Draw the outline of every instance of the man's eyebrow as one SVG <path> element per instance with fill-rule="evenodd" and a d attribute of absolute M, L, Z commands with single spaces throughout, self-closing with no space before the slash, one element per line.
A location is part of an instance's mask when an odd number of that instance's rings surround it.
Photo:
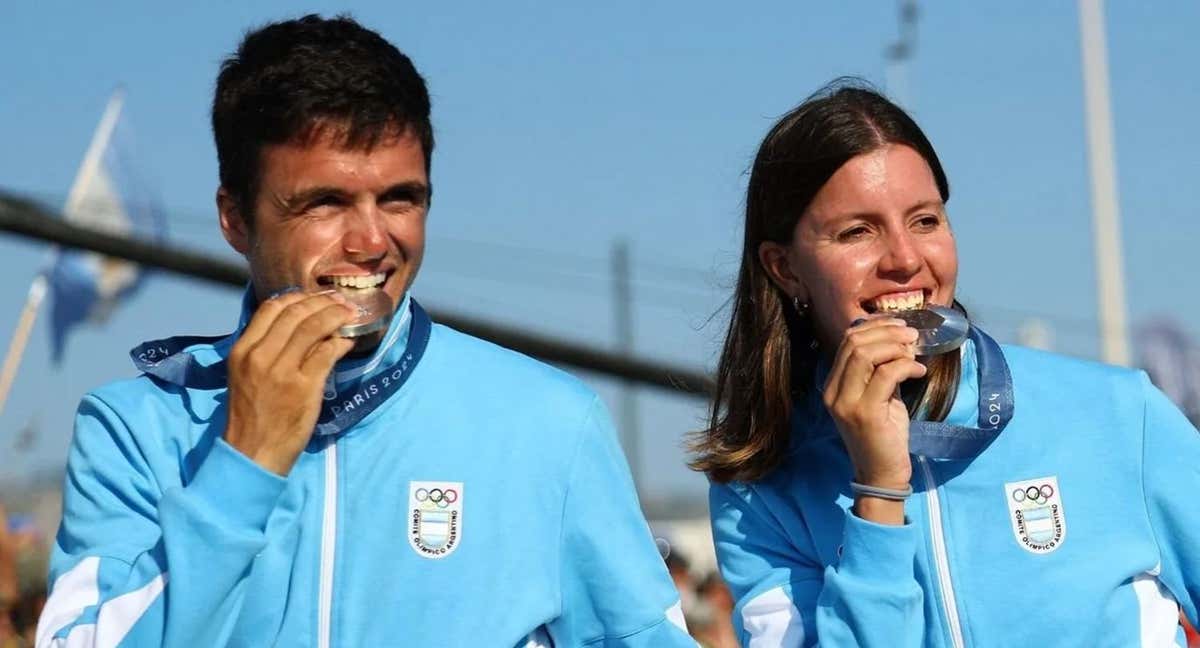
<path fill-rule="evenodd" d="M 316 199 L 329 196 L 345 198 L 349 195 L 344 189 L 334 186 L 316 186 L 297 191 L 289 195 L 280 197 L 279 201 L 286 209 L 297 209 Z M 393 184 L 379 193 L 380 197 L 411 196 L 418 202 L 424 202 L 429 196 L 429 185 L 424 182 L 415 180 Z"/>
<path fill-rule="evenodd" d="M 285 196 L 281 196 L 279 200 L 283 207 L 290 209 L 298 208 L 318 198 L 328 196 L 335 196 L 342 197 L 346 195 L 345 191 L 336 187 L 328 186 L 318 186 L 307 188 Z"/>
<path fill-rule="evenodd" d="M 423 202 L 428 198 L 429 192 L 429 185 L 424 182 L 414 180 L 395 184 L 390 186 L 379 194 L 382 197 L 390 197 L 400 195 L 411 196 L 418 202 Z"/>

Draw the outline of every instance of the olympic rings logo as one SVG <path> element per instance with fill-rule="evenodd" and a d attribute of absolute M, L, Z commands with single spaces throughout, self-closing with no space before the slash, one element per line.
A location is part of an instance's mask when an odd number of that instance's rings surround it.
<path fill-rule="evenodd" d="M 1037 504 L 1043 505 L 1047 503 L 1049 498 L 1053 496 L 1054 490 L 1050 484 L 1044 484 L 1040 486 L 1032 486 L 1022 489 L 1015 489 L 1011 495 L 1014 501 L 1020 503 L 1028 500 Z"/>
<path fill-rule="evenodd" d="M 429 502 L 440 508 L 444 509 L 458 500 L 459 496 L 458 492 L 453 489 L 444 489 L 437 488 L 429 489 L 419 487 L 413 495 L 419 503 Z"/>

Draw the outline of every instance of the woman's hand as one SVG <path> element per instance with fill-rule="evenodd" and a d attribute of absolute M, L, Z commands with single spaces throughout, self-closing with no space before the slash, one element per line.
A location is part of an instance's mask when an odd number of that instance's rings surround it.
<path fill-rule="evenodd" d="M 854 481 L 871 486 L 901 490 L 909 488 L 912 472 L 909 450 L 909 416 L 905 405 L 899 397 L 898 386 L 906 380 L 923 377 L 928 369 L 916 360 L 913 345 L 917 338 L 917 332 L 900 319 L 879 317 L 850 328 L 846 333 L 836 355 L 822 398 L 837 426 L 849 453 L 854 469 Z M 859 494 L 854 509 L 860 517 L 883 523 L 903 524 L 903 503 Z"/>

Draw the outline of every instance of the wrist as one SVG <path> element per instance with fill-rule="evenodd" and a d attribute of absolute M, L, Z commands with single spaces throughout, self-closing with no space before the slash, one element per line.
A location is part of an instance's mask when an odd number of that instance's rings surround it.
<path fill-rule="evenodd" d="M 905 521 L 904 506 L 904 501 L 887 499 L 861 494 L 856 497 L 852 512 L 859 518 L 879 524 L 898 526 L 903 525 Z"/>
<path fill-rule="evenodd" d="M 282 477 L 286 477 L 297 459 L 299 453 L 285 453 L 278 445 L 267 443 L 250 435 L 241 434 L 235 426 L 230 423 L 223 437 L 227 444 L 236 451 L 262 468 Z"/>
<path fill-rule="evenodd" d="M 856 470 L 852 481 L 865 486 L 893 490 L 907 490 L 911 489 L 911 470 L 906 472 L 902 471 L 898 471 L 886 473 L 870 473 Z"/>

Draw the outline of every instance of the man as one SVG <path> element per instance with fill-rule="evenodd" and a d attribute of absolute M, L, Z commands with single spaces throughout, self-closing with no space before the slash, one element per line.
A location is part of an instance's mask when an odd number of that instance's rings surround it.
<path fill-rule="evenodd" d="M 249 262 L 252 278 L 236 333 L 221 339 L 178 338 L 141 345 L 133 354 L 144 374 L 86 395 L 79 410 L 66 481 L 64 518 L 52 560 L 53 588 L 39 627 L 38 646 L 660 646 L 693 645 L 683 630 L 677 599 L 640 512 L 605 408 L 581 383 L 545 365 L 438 325 L 407 294 L 422 259 L 433 139 L 425 83 L 402 52 L 351 20 L 308 16 L 251 32 L 220 71 L 212 110 L 221 181 L 217 199 L 223 235 Z M 353 304 L 385 295 L 389 326 L 361 337 L 343 337 L 361 323 Z"/>

